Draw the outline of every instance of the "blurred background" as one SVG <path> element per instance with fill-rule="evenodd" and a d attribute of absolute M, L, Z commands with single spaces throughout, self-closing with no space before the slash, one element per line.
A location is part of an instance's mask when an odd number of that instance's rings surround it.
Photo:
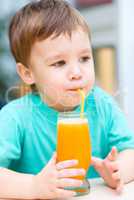
<path fill-rule="evenodd" d="M 86 19 L 91 29 L 92 39 L 92 44 L 95 63 L 96 83 L 115 98 L 118 102 L 120 106 L 126 114 L 129 125 L 134 132 L 134 124 L 133 120 L 134 116 L 134 108 L 133 104 L 134 100 L 134 36 L 134 23 L 133 25 L 134 14 L 133 10 L 134 6 L 134 0 L 68 0 L 71 4 L 77 8 Z M 16 65 L 14 60 L 11 54 L 9 49 L 8 32 L 8 28 L 11 16 L 20 8 L 31 0 L 1 0 L 0 11 L 0 108 L 10 100 L 17 97 L 20 91 L 20 82 L 19 78 L 16 73 Z M 10 99 L 8 98 L 10 93 Z"/>

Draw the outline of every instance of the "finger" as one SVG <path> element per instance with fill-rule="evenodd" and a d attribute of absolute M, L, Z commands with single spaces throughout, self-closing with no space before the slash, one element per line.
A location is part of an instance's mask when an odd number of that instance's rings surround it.
<path fill-rule="evenodd" d="M 78 160 L 65 160 L 67 161 L 63 161 L 56 164 L 56 169 L 59 170 L 70 167 L 76 166 L 78 164 Z"/>
<path fill-rule="evenodd" d="M 92 165 L 97 169 L 101 168 L 102 166 L 102 159 L 96 157 L 92 157 L 91 160 L 91 165 Z"/>
<path fill-rule="evenodd" d="M 120 181 L 117 185 L 116 192 L 117 190 L 117 193 L 121 194 L 123 192 L 123 188 L 124 184 L 123 181 Z"/>
<path fill-rule="evenodd" d="M 108 154 L 107 158 L 111 161 L 115 161 L 116 160 L 118 155 L 118 151 L 117 151 L 116 147 L 112 147 L 112 149 L 110 153 Z"/>
<path fill-rule="evenodd" d="M 58 172 L 58 177 L 61 178 L 73 177 L 78 176 L 85 176 L 86 172 L 84 169 L 64 169 L 59 171 Z"/>
<path fill-rule="evenodd" d="M 65 178 L 63 179 L 59 179 L 57 183 L 57 187 L 59 188 L 72 187 L 81 187 L 79 186 L 83 185 L 83 181 L 82 180 L 78 180 L 69 178 Z"/>
<path fill-rule="evenodd" d="M 119 170 L 119 166 L 118 163 L 113 161 L 113 162 L 110 163 L 110 167 L 112 172 L 117 172 Z"/>
<path fill-rule="evenodd" d="M 57 198 L 69 198 L 75 196 L 76 196 L 76 192 L 67 190 L 59 189 L 58 188 L 56 193 L 57 193 L 56 197 L 57 195 Z"/>
<path fill-rule="evenodd" d="M 116 181 L 120 181 L 121 180 L 121 176 L 120 171 L 116 171 L 118 172 L 114 172 L 112 175 L 112 178 Z"/>
<path fill-rule="evenodd" d="M 104 165 L 110 173 L 113 173 L 118 171 L 119 170 L 119 166 L 117 162 L 118 161 L 114 161 L 112 162 L 106 159 L 103 161 L 103 163 Z"/>

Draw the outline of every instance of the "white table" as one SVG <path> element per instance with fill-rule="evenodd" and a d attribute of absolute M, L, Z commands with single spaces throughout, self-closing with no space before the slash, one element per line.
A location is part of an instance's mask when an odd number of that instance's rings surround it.
<path fill-rule="evenodd" d="M 92 179 L 90 180 L 91 190 L 89 194 L 87 195 L 82 196 L 78 197 L 74 197 L 69 199 L 68 200 L 133 200 L 134 198 L 134 181 L 130 183 L 126 184 L 125 184 L 123 192 L 120 194 L 116 194 L 118 193 L 114 190 L 105 185 L 104 181 L 100 178 L 96 179 Z M 14 200 L 12 199 L 0 199 L 1 200 Z M 67 199 L 62 198 L 64 199 L 59 199 L 62 200 L 67 200 Z M 16 198 L 15 200 L 17 200 Z M 19 198 L 18 200 L 20 200 Z"/>
<path fill-rule="evenodd" d="M 82 196 L 78 197 L 74 197 L 68 200 L 133 200 L 134 198 L 134 182 L 129 183 L 124 185 L 124 189 L 122 193 L 120 194 L 116 194 L 118 193 L 114 190 L 105 185 L 104 181 L 103 180 L 99 178 L 100 179 L 94 179 L 90 180 L 91 190 L 89 194 L 87 195 Z"/>

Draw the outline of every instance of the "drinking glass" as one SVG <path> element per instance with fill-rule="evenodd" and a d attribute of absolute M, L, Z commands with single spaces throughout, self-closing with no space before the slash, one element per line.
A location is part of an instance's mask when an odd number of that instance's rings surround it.
<path fill-rule="evenodd" d="M 61 161 L 74 159 L 78 160 L 78 164 L 75 168 L 83 168 L 87 171 L 90 165 L 91 161 L 91 142 L 87 116 L 83 112 L 81 116 L 80 113 L 68 112 L 64 113 L 60 113 L 58 118 L 57 133 L 57 159 L 59 163 Z M 77 194 L 77 196 L 88 194 L 90 190 L 90 186 L 89 182 L 86 178 L 86 176 L 76 176 L 75 179 L 79 179 L 84 181 L 82 186 L 73 188 L 73 187 L 66 188 L 66 189 L 75 190 Z"/>

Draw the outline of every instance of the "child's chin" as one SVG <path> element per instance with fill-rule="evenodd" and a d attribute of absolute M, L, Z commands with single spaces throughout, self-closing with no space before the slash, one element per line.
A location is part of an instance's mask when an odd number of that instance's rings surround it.
<path fill-rule="evenodd" d="M 80 105 L 80 100 L 78 99 L 74 101 L 70 101 L 66 102 L 68 101 L 64 102 L 64 105 L 62 105 L 66 108 L 71 108 L 72 109 Z"/>

